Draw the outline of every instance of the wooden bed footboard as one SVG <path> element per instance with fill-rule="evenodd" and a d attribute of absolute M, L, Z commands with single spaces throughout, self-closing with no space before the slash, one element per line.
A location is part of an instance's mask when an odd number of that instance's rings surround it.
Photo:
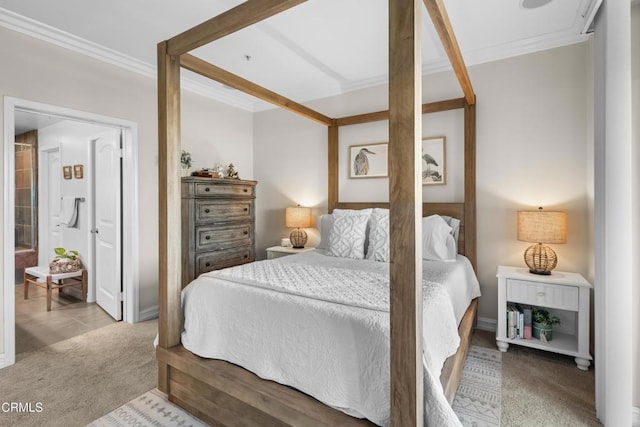
<path fill-rule="evenodd" d="M 262 379 L 249 371 L 231 363 L 219 360 L 200 358 L 179 345 L 168 349 L 157 347 L 157 358 L 160 366 L 167 366 L 160 375 L 166 375 L 167 393 L 170 401 L 182 407 L 211 425 L 276 426 L 336 426 L 374 426 L 367 420 L 354 418 L 324 404 L 310 396 L 290 387 L 271 381 Z M 448 401 L 452 402 L 459 384 L 476 317 L 478 298 L 471 302 L 459 326 L 461 342 L 457 352 L 446 361 L 440 378 Z"/>

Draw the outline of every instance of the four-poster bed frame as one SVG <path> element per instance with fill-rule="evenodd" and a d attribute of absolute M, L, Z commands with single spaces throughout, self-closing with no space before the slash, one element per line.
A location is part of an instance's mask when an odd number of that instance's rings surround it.
<path fill-rule="evenodd" d="M 391 423 L 400 426 L 423 426 L 422 292 L 421 217 L 433 213 L 454 216 L 462 221 L 459 249 L 476 266 L 475 215 L 475 96 L 442 0 L 423 0 L 446 51 L 464 94 L 463 98 L 422 105 L 420 32 L 422 4 L 420 0 L 389 0 L 389 110 L 341 118 L 331 118 L 188 54 L 192 50 L 295 6 L 306 0 L 249 0 L 171 39 L 158 44 L 159 177 L 159 304 L 158 387 L 169 395 L 170 399 L 213 425 L 370 425 L 369 421 L 352 418 L 292 388 L 259 378 L 250 372 L 230 363 L 197 357 L 179 345 L 182 330 L 180 245 L 181 203 L 179 162 L 181 150 L 180 137 L 180 71 L 182 67 L 252 95 L 326 126 L 328 130 L 328 211 L 339 208 L 390 207 L 390 311 Z M 338 195 L 338 127 L 389 119 L 389 203 L 340 203 Z M 464 108 L 465 144 L 465 203 L 422 203 L 420 148 L 422 137 L 421 114 Z M 441 378 L 447 398 L 451 401 L 456 391 L 475 318 L 478 300 L 473 300 L 460 324 L 461 346 L 457 353 L 446 361 Z"/>

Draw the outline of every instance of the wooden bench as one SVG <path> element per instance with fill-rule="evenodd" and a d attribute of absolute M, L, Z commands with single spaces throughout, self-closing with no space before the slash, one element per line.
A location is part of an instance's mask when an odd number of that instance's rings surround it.
<path fill-rule="evenodd" d="M 47 290 L 47 311 L 51 311 L 51 302 L 52 292 L 55 288 L 60 290 L 65 287 L 81 285 L 82 291 L 82 301 L 86 303 L 87 295 L 87 272 L 84 268 L 74 272 L 51 274 L 48 266 L 36 266 L 24 269 L 24 299 L 28 299 L 28 290 L 30 284 L 38 286 Z M 38 279 L 43 280 L 38 282 Z"/>

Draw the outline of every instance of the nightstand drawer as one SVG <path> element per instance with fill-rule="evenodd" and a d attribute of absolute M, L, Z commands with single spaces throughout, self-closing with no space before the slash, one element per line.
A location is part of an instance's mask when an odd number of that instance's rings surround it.
<path fill-rule="evenodd" d="M 506 285 L 507 297 L 507 301 L 559 309 L 574 311 L 579 311 L 579 288 L 575 286 L 556 285 L 508 279 Z"/>

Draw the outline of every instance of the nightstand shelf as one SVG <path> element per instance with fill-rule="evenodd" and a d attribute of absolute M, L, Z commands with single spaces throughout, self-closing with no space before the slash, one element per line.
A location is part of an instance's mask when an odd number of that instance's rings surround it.
<path fill-rule="evenodd" d="M 267 259 L 274 259 L 282 257 L 296 254 L 303 253 L 315 250 L 315 247 L 309 247 L 301 248 L 297 249 L 292 247 L 274 246 L 275 247 L 270 247 L 266 249 L 267 255 Z"/>
<path fill-rule="evenodd" d="M 574 357 L 578 368 L 587 371 L 592 359 L 589 353 L 589 305 L 591 285 L 580 274 L 565 272 L 554 272 L 548 276 L 531 274 L 526 268 L 499 266 L 497 271 L 498 283 L 498 322 L 496 334 L 496 344 L 501 351 L 506 352 L 511 344 L 549 351 Z M 506 312 L 508 303 L 517 303 L 546 308 L 562 318 L 561 328 L 554 328 L 552 340 L 546 343 L 534 338 L 530 339 L 507 339 L 507 327 Z"/>

